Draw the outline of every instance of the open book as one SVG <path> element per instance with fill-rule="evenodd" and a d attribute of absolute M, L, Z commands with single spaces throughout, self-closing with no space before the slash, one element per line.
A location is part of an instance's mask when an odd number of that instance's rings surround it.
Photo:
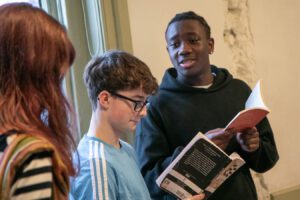
<path fill-rule="evenodd" d="M 236 153 L 234 153 L 229 156 L 205 136 L 201 133 L 198 133 L 164 171 L 156 180 L 157 185 L 177 198 L 184 199 L 195 195 L 204 192 L 206 199 L 231 175 L 246 162 Z"/>
<path fill-rule="evenodd" d="M 270 111 L 265 104 L 262 97 L 260 85 L 260 81 L 258 81 L 252 92 L 248 98 L 245 105 L 245 109 L 239 112 L 229 123 L 225 128 L 225 130 L 232 129 L 237 130 L 235 131 L 240 132 L 245 129 L 253 127 L 259 123 Z"/>

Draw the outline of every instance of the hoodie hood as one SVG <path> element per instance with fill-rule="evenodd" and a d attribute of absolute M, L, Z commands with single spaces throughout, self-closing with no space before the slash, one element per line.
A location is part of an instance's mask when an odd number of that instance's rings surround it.
<path fill-rule="evenodd" d="M 216 75 L 213 83 L 210 87 L 206 89 L 193 87 L 189 85 L 186 85 L 180 82 L 176 79 L 177 75 L 177 72 L 175 68 L 171 68 L 167 69 L 163 77 L 160 87 L 161 90 L 165 90 L 175 92 L 193 92 L 196 90 L 198 90 L 202 92 L 211 92 L 216 91 L 226 86 L 233 78 L 232 76 L 227 69 L 223 68 L 219 68 L 213 65 L 211 65 L 211 71 Z"/>

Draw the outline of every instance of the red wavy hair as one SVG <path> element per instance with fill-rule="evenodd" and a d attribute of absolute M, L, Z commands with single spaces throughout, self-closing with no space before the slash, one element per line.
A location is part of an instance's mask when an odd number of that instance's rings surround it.
<path fill-rule="evenodd" d="M 75 170 L 72 164 L 72 152 L 76 147 L 71 132 L 72 119 L 69 105 L 62 90 L 62 84 L 64 76 L 73 62 L 75 57 L 75 50 L 63 26 L 41 9 L 32 6 L 24 3 L 13 3 L 0 6 L 0 20 L 1 24 L 0 33 L 0 133 L 13 129 L 22 132 L 39 135 L 47 138 L 57 148 L 65 163 L 71 176 L 75 174 Z"/>

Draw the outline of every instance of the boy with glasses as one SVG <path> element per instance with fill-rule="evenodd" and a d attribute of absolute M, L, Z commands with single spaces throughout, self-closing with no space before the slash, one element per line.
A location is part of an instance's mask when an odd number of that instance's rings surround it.
<path fill-rule="evenodd" d="M 91 60 L 86 67 L 84 74 L 84 80 L 87 88 L 93 111 L 89 129 L 86 135 L 84 135 L 79 144 L 78 148 L 80 163 L 80 170 L 78 176 L 72 181 L 70 197 L 76 200 L 88 199 L 118 200 L 151 200 L 148 190 L 138 167 L 134 150 L 129 144 L 119 139 L 122 134 L 134 132 L 137 124 L 147 113 L 147 99 L 149 95 L 154 93 L 158 87 L 156 80 L 145 63 L 132 55 L 123 51 L 113 50 Z M 194 196 L 189 200 L 203 200 L 204 194 Z"/>
<path fill-rule="evenodd" d="M 147 99 L 149 95 L 154 93 L 158 87 L 156 79 L 154 78 L 146 64 L 128 53 L 121 51 L 113 50 L 91 60 L 87 65 L 84 74 L 84 80 L 92 106 L 93 111 L 88 132 L 83 137 L 78 145 L 78 149 L 80 164 L 80 170 L 77 177 L 72 182 L 71 195 L 75 200 L 82 199 L 141 199 L 146 200 L 151 198 L 137 165 L 135 152 L 131 146 L 119 138 L 126 133 L 134 133 L 137 123 L 147 114 Z"/>

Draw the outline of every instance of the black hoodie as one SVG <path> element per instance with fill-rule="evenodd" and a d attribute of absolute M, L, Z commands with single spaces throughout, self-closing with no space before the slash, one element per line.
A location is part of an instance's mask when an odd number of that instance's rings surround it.
<path fill-rule="evenodd" d="M 245 108 L 245 103 L 251 91 L 248 85 L 242 81 L 234 78 L 226 69 L 219 68 L 211 66 L 212 71 L 215 75 L 213 85 L 206 89 L 185 85 L 176 79 L 177 75 L 175 68 L 170 68 L 166 71 L 159 89 L 156 95 L 151 97 L 147 117 L 142 119 L 137 128 L 135 146 L 140 167 L 151 195 L 152 199 L 177 199 L 159 189 L 155 182 L 156 179 L 161 173 L 180 152 L 185 145 L 200 131 L 203 133 L 216 128 L 223 128 L 237 113 Z M 225 151 L 229 154 L 236 151 L 247 163 L 233 175 L 210 196 L 209 200 L 219 199 L 220 200 L 256 200 L 257 196 L 255 188 L 250 172 L 250 168 L 258 172 L 264 172 L 272 168 L 278 159 L 278 155 L 272 131 L 267 118 L 257 125 L 258 131 L 260 135 L 260 146 L 258 150 L 251 153 L 243 151 L 234 136 Z"/>

